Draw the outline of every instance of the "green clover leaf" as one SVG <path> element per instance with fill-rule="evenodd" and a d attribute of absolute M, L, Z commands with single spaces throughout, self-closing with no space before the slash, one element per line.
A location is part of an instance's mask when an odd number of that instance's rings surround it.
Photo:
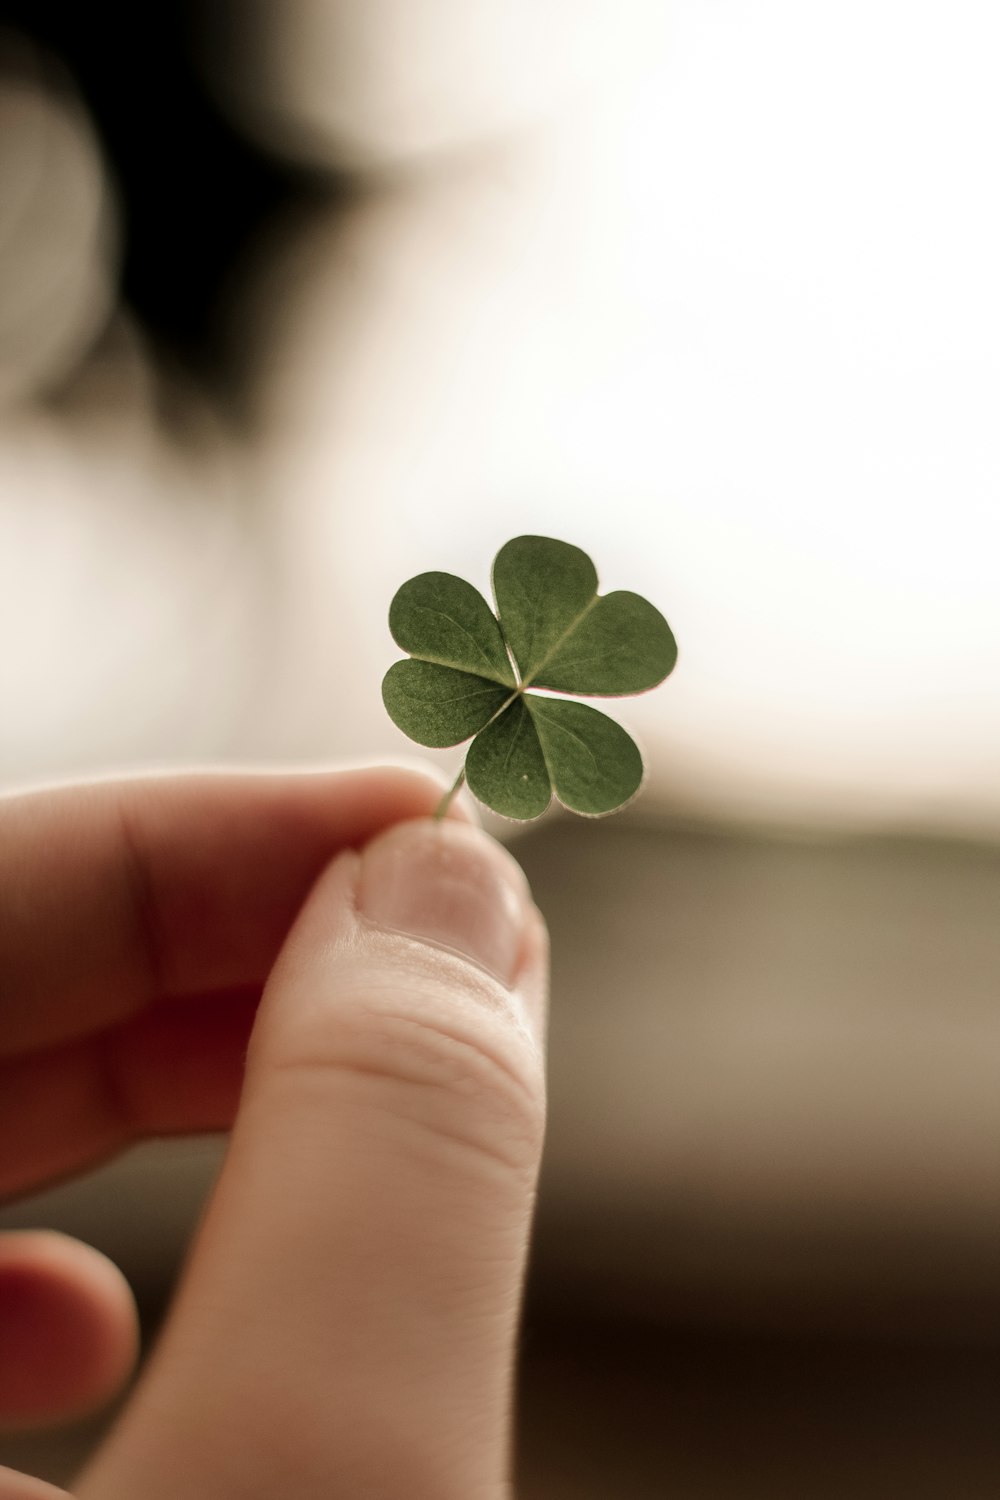
<path fill-rule="evenodd" d="M 619 696 L 646 691 L 663 681 L 676 664 L 677 646 L 665 618 L 642 596 L 622 591 L 600 596 L 592 560 L 578 548 L 548 537 L 523 536 L 506 543 L 493 562 L 492 580 L 496 614 L 475 587 L 447 572 L 426 572 L 403 584 L 392 601 L 388 620 L 394 640 L 410 657 L 391 666 L 382 684 L 383 702 L 394 723 L 418 744 L 442 749 L 472 739 L 462 771 L 439 809 L 439 817 L 464 778 L 479 801 L 508 818 L 536 819 L 549 805 L 553 792 L 565 808 L 594 817 L 619 809 L 637 793 L 645 771 L 638 746 L 619 724 L 591 706 L 548 694 Z"/>

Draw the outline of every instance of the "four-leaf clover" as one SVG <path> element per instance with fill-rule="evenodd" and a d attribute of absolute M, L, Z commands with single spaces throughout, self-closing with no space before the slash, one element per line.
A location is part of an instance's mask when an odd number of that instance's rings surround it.
<path fill-rule="evenodd" d="M 451 796 L 464 778 L 478 800 L 508 818 L 531 820 L 546 810 L 553 792 L 564 807 L 592 817 L 618 809 L 636 793 L 644 776 L 640 749 L 620 725 L 593 707 L 554 694 L 617 696 L 639 693 L 659 684 L 675 666 L 678 648 L 664 616 L 638 594 L 621 591 L 599 596 L 595 566 L 581 549 L 551 538 L 524 535 L 507 543 L 496 556 L 491 572 L 496 614 L 473 585 L 445 572 L 426 572 L 405 583 L 393 598 L 389 615 L 390 633 L 410 658 L 393 664 L 383 680 L 383 703 L 397 727 L 422 746 L 444 748 L 473 738 Z"/>

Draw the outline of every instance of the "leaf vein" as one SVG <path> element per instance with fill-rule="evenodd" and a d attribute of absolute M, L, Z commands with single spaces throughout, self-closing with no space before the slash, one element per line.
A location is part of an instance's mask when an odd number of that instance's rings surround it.
<path fill-rule="evenodd" d="M 533 671 L 530 681 L 536 680 L 539 674 L 558 651 L 563 643 L 579 626 L 597 604 L 601 596 L 595 592 L 593 597 L 584 608 L 566 627 Z M 525 680 L 524 686 L 529 686 L 529 680 Z"/>
<path fill-rule="evenodd" d="M 466 639 L 472 646 L 479 657 L 491 670 L 495 672 L 495 666 L 473 634 L 456 619 L 443 610 L 437 609 L 431 606 L 422 606 L 423 612 L 445 621 L 454 626 Z"/>
<path fill-rule="evenodd" d="M 481 697 L 494 697 L 495 689 L 491 688 L 462 694 L 456 693 L 446 697 L 442 695 L 434 696 L 423 696 L 411 690 L 407 695 L 411 702 L 434 707 L 454 703 L 471 702 Z"/>
<path fill-rule="evenodd" d="M 543 712 L 540 716 L 546 720 L 550 728 L 550 732 L 554 731 L 566 737 L 577 744 L 590 761 L 596 771 L 598 765 L 598 761 L 586 740 L 575 732 Z M 535 698 L 534 702 L 543 701 Z"/>

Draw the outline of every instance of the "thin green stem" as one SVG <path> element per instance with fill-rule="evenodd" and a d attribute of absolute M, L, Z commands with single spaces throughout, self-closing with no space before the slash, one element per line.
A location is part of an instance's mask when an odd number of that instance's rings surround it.
<path fill-rule="evenodd" d="M 453 784 L 444 794 L 433 815 L 434 821 L 440 821 L 444 816 L 450 803 L 465 781 L 465 768 L 464 762 Z"/>

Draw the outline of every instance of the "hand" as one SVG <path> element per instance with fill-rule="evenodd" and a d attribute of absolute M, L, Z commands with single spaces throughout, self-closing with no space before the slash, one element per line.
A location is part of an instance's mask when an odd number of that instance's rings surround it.
<path fill-rule="evenodd" d="M 439 825 L 429 819 L 441 789 L 417 771 L 359 770 L 313 776 L 203 776 L 127 781 L 0 799 L 0 1194 L 19 1192 L 90 1165 L 145 1136 L 232 1128 L 230 1146 L 165 1329 L 123 1416 L 74 1489 L 80 1500 L 312 1500 L 499 1500 L 506 1495 L 513 1349 L 542 1135 L 546 934 L 517 865 L 458 808 Z M 13 1234 L 0 1241 L 0 1422 L 58 1420 L 106 1398 L 126 1377 L 135 1355 L 135 1310 L 122 1277 L 96 1252 L 56 1234 Z M 63 1492 L 3 1469 L 0 1500 L 40 1500 Z"/>

